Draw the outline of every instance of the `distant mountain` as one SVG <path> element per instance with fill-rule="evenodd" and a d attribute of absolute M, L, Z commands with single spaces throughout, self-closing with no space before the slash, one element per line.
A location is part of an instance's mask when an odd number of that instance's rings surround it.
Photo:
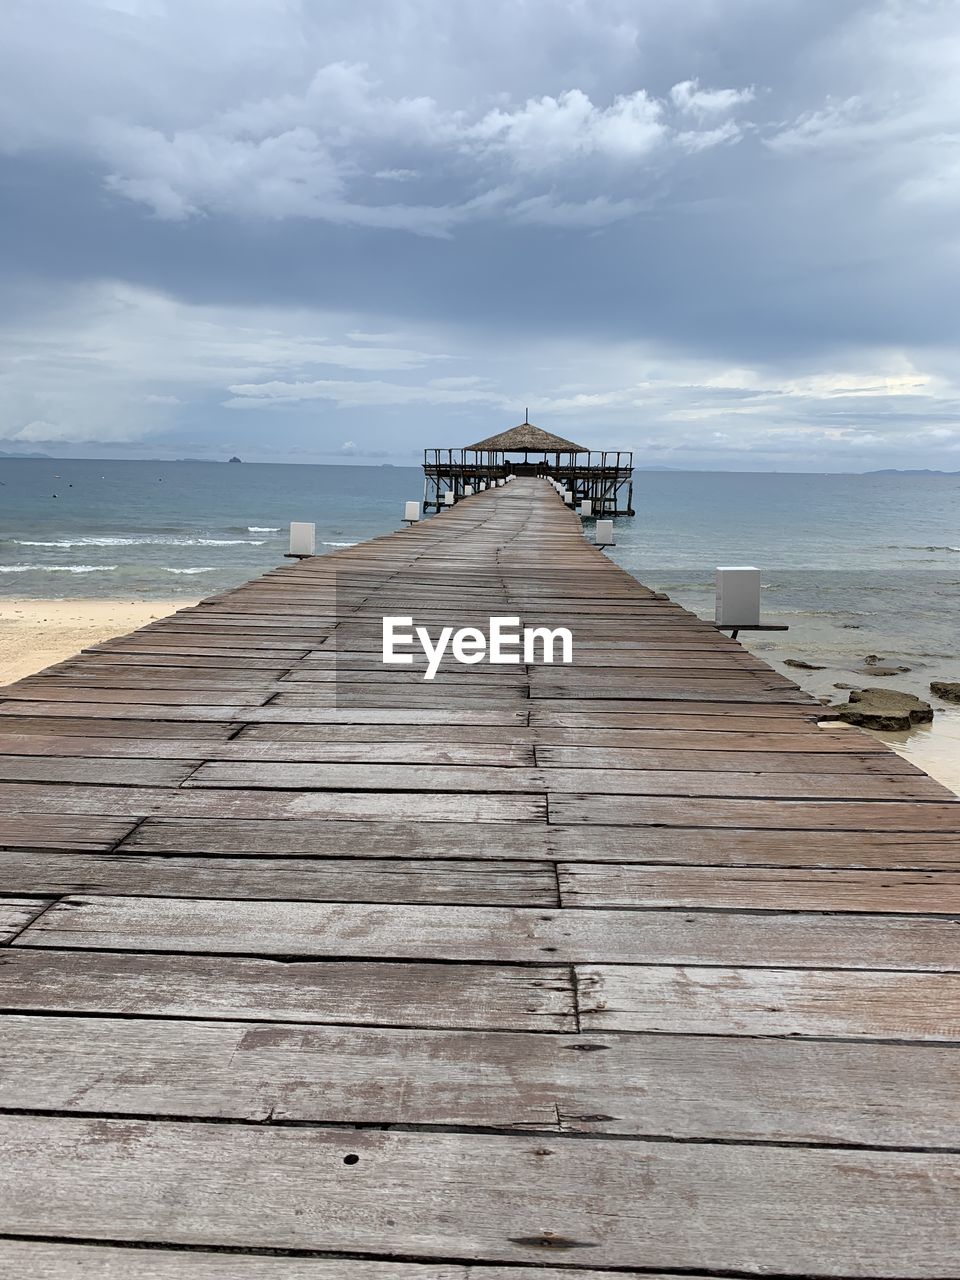
<path fill-rule="evenodd" d="M 888 468 L 870 471 L 863 473 L 869 475 L 958 475 L 960 472 L 956 471 L 947 471 L 935 469 L 906 469 Z"/>
<path fill-rule="evenodd" d="M 634 470 L 646 472 L 675 472 L 680 471 L 683 469 L 664 465 L 654 464 L 650 465 L 639 465 L 634 467 Z"/>
<path fill-rule="evenodd" d="M 12 452 L 0 450 L 0 457 L 5 458 L 50 458 L 50 455 L 40 452 Z"/>

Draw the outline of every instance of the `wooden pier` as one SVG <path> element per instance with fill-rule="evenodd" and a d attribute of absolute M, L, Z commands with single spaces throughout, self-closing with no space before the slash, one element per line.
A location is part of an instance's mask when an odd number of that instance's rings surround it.
<path fill-rule="evenodd" d="M 733 641 L 636 582 L 585 540 L 578 520 L 543 479 L 521 478 L 393 535 L 287 566 L 0 692 L 0 1272 L 23 1280 L 601 1280 L 602 1276 L 951 1277 L 960 1257 L 960 808 L 952 794 L 860 731 L 817 727 L 822 707 Z M 406 613 L 433 631 L 508 614 L 574 631 L 574 665 L 446 667 L 433 682 L 380 663 L 381 616 Z"/>

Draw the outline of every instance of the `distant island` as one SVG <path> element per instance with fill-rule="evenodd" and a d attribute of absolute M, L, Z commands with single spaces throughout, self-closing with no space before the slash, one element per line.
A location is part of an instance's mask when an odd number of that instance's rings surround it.
<path fill-rule="evenodd" d="M 237 456 L 233 456 L 228 459 L 228 463 L 240 463 L 243 461 Z"/>
<path fill-rule="evenodd" d="M 41 452 L 13 452 L 0 450 L 0 457 L 5 458 L 22 458 L 45 459 L 52 456 Z"/>
<path fill-rule="evenodd" d="M 949 471 L 934 469 L 907 469 L 887 468 L 883 469 L 874 470 L 863 473 L 869 475 L 960 475 L 960 471 Z"/>

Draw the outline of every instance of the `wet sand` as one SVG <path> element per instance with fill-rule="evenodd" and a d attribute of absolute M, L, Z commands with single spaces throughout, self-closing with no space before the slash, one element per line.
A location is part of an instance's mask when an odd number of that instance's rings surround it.
<path fill-rule="evenodd" d="M 191 599 L 134 601 L 112 600 L 60 600 L 4 599 L 0 602 L 0 687 L 73 656 L 85 647 L 134 631 L 151 621 L 197 603 Z"/>

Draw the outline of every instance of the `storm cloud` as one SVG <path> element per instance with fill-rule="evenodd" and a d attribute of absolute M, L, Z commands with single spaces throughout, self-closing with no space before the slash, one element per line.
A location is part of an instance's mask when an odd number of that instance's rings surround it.
<path fill-rule="evenodd" d="M 748 0 L 369 0 L 361 6 L 323 0 L 8 0 L 0 59 L 0 283 L 0 448 L 86 454 L 414 461 L 424 445 L 459 445 L 523 417 L 597 447 L 634 448 L 640 462 L 745 469 L 857 470 L 883 466 L 960 467 L 956 224 L 960 194 L 960 26 L 954 1 Z"/>

